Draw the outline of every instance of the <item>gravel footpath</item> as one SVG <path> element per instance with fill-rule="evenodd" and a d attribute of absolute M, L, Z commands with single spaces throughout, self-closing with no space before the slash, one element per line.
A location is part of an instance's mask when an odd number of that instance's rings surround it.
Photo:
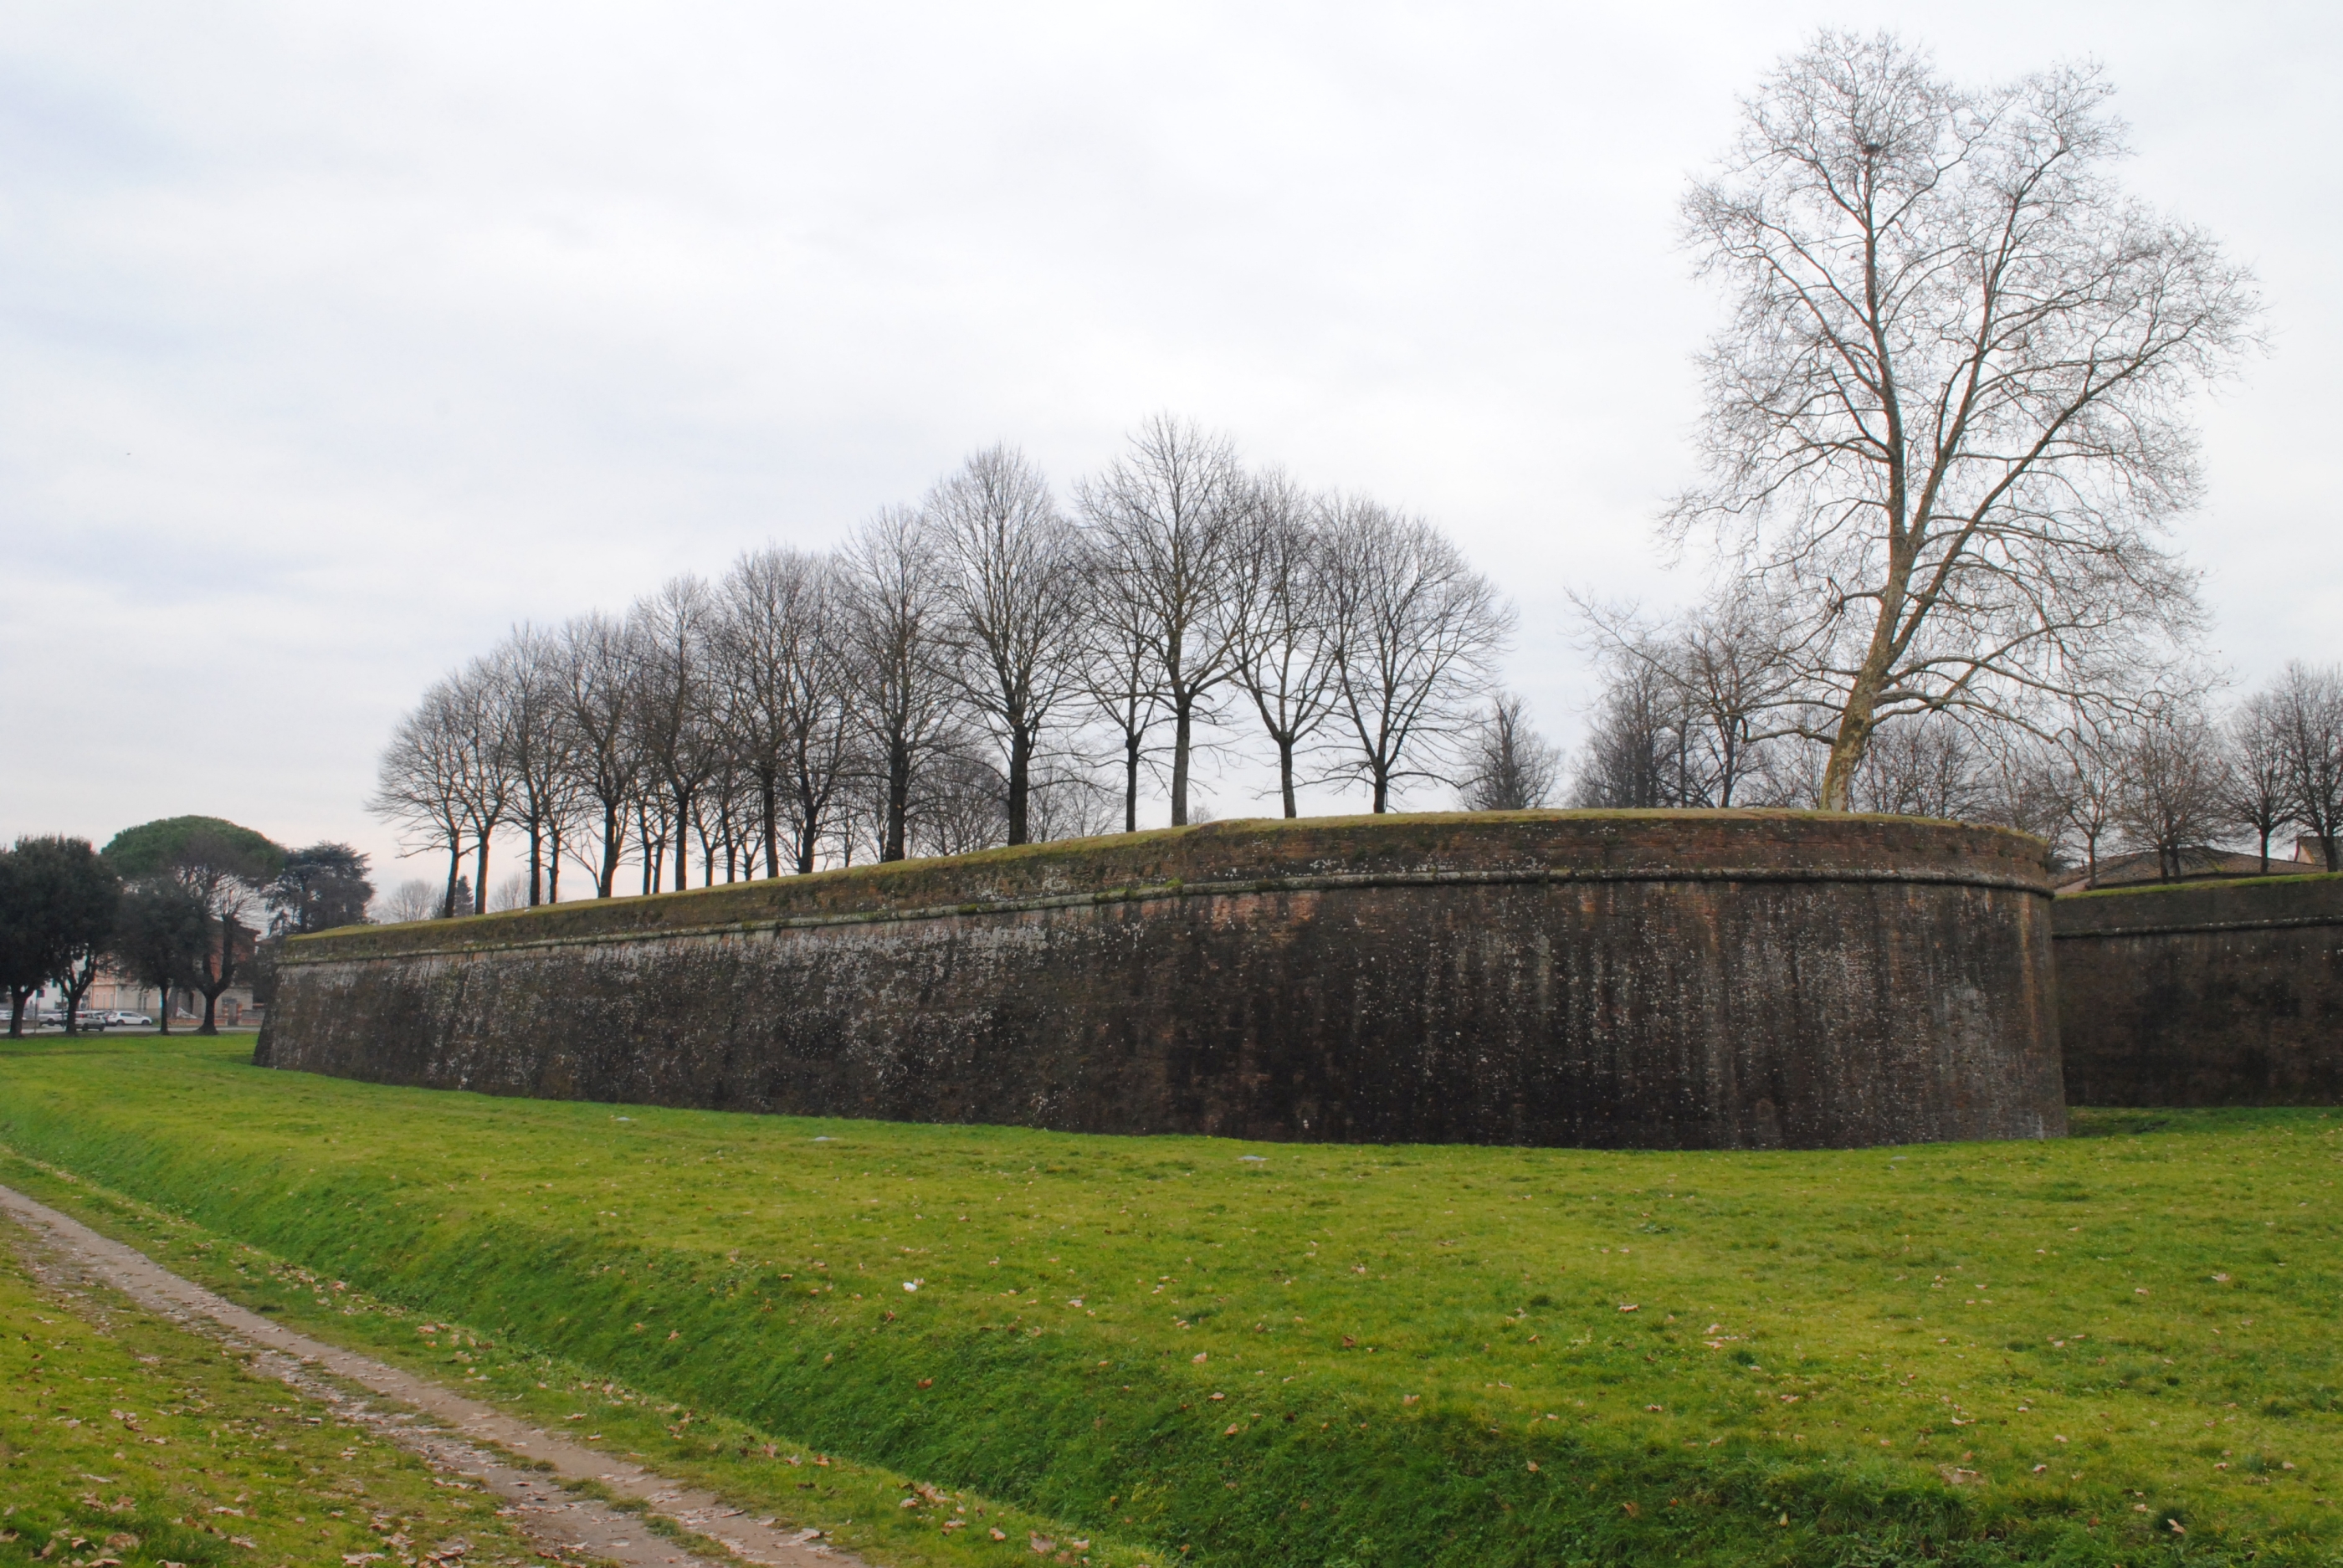
<path fill-rule="evenodd" d="M 860 1559 L 821 1544 L 819 1532 L 787 1530 L 750 1517 L 710 1493 L 679 1484 L 638 1464 L 615 1465 L 609 1457 L 467 1396 L 371 1358 L 318 1342 L 240 1307 L 160 1266 L 146 1256 L 3 1185 L 0 1210 L 24 1228 L 36 1242 L 34 1267 L 53 1284 L 71 1273 L 111 1286 L 145 1309 L 250 1355 L 253 1367 L 419 1455 L 435 1469 L 468 1479 L 507 1499 L 510 1522 L 555 1552 L 583 1553 L 632 1568 L 716 1568 L 729 1561 L 777 1568 L 867 1568 Z M 648 1529 L 641 1516 L 564 1490 L 561 1482 L 593 1482 L 729 1550 L 729 1560 L 695 1553 Z M 377 1397 L 370 1402 L 343 1385 L 354 1384 Z"/>

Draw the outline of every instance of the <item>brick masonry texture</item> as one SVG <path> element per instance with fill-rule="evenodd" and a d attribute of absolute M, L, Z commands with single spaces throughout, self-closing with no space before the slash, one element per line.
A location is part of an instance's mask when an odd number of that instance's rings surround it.
<path fill-rule="evenodd" d="M 2343 876 L 2318 874 L 2203 886 L 2113 890 L 2060 899 L 2053 910 L 2062 1041 L 2070 1103 L 2080 1105 L 2172 1106 L 2336 1104 L 2343 1101 Z"/>
<path fill-rule="evenodd" d="M 1735 811 L 1458 814 L 1232 822 L 465 920 L 331 933 L 291 943 L 256 1056 L 259 1063 L 387 1082 L 554 1098 L 1118 1133 L 1186 1132 L 1267 1140 L 1651 1147 L 1817 1147 L 2062 1134 L 2066 1119 L 2050 980 L 2050 905 L 2041 844 L 1999 829 L 1892 819 Z"/>

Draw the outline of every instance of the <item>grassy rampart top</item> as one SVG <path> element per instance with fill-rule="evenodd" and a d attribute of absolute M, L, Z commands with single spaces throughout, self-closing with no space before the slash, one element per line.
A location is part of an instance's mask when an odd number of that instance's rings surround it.
<path fill-rule="evenodd" d="M 1564 870 L 1591 875 L 1745 869 L 1775 872 L 1950 875 L 2013 881 L 2048 890 L 2042 844 L 2003 829 L 1901 818 L 1767 810 L 1446 813 L 1240 820 L 897 862 L 641 897 L 588 901 L 452 920 L 353 928 L 294 940 L 287 957 L 293 963 L 377 956 L 412 950 L 688 930 L 749 922 L 993 905 L 1039 898 L 1120 897 L 1143 889 L 1172 891 L 1282 879 Z"/>
<path fill-rule="evenodd" d="M 2054 931 L 2058 936 L 2097 934 L 2129 929 L 2256 927 L 2277 921 L 2294 923 L 2331 921 L 2343 926 L 2343 873 L 2317 873 L 2219 881 L 2104 889 L 2059 898 L 2053 906 Z"/>

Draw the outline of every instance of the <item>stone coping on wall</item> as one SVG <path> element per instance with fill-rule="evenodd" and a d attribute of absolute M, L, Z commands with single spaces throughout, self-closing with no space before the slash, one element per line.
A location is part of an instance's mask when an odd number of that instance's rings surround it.
<path fill-rule="evenodd" d="M 588 900 L 456 920 L 348 928 L 291 940 L 286 964 L 632 940 L 641 937 L 848 924 L 1254 892 L 1451 884 L 1590 881 L 1938 882 L 2050 894 L 2046 850 L 2038 839 L 2005 829 L 1907 818 L 1765 809 L 1437 813 L 1233 820 L 795 875 L 668 893 Z"/>
<path fill-rule="evenodd" d="M 2053 931 L 2058 940 L 2084 940 L 2343 925 L 2343 873 L 2322 872 L 2208 882 L 2097 890 L 2059 897 L 2053 904 Z"/>

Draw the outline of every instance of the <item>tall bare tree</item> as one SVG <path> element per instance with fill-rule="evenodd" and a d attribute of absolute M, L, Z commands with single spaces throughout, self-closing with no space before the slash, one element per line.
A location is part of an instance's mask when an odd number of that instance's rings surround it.
<path fill-rule="evenodd" d="M 2142 725 L 2125 749 L 2117 798 L 2116 823 L 2132 846 L 2157 853 L 2160 878 L 2170 881 L 2183 877 L 2192 858 L 2202 864 L 2207 845 L 2225 823 L 2223 802 L 2229 787 L 2227 759 L 2218 732 L 2198 714 L 2184 706 L 2154 713 Z"/>
<path fill-rule="evenodd" d="M 1667 518 L 1674 537 L 1713 524 L 1737 570 L 1765 580 L 1804 611 L 1796 646 L 1825 705 L 1811 733 L 1829 747 L 1820 803 L 1844 809 L 1871 735 L 1896 715 L 1950 709 L 2021 718 L 2048 696 L 2121 697 L 2117 675 L 2155 662 L 2198 624 L 2194 578 L 2156 542 L 2163 519 L 2195 502 L 2198 480 L 2187 398 L 2250 345 L 2258 307 L 2251 280 L 2203 232 L 2161 217 L 2121 194 L 2106 169 L 2125 150 L 2095 70 L 2064 66 L 1986 90 L 1956 86 L 1896 38 L 1826 32 L 1779 67 L 1745 106 L 1741 135 L 1716 174 L 1696 184 L 1684 204 L 1687 238 L 1705 274 L 1726 282 L 1735 311 L 1706 357 L 1708 483 L 1678 499 Z"/>
<path fill-rule="evenodd" d="M 1227 439 L 1168 416 L 1156 416 L 1132 434 L 1125 455 L 1078 488 L 1081 508 L 1096 542 L 1097 570 L 1109 579 L 1105 593 L 1152 662 L 1163 706 L 1172 722 L 1171 815 L 1172 826 L 1187 825 L 1196 726 L 1211 718 L 1212 693 L 1234 674 L 1239 625 L 1234 610 L 1234 582 L 1249 497 L 1245 477 Z"/>
<path fill-rule="evenodd" d="M 1996 782 L 1989 755 L 1971 733 L 1958 723 L 1906 716 L 1876 730 L 1854 777 L 1850 804 L 1854 809 L 1881 814 L 1957 820 L 1979 819 L 1990 813 Z"/>
<path fill-rule="evenodd" d="M 934 547 L 919 515 L 908 509 L 890 507 L 860 528 L 846 551 L 847 631 L 860 715 L 870 739 L 870 766 L 878 779 L 882 799 L 878 833 L 880 858 L 885 861 L 905 859 L 918 775 L 953 736 L 953 684 L 945 634 L 950 613 Z"/>
<path fill-rule="evenodd" d="M 1093 548 L 1086 550 L 1086 612 L 1077 632 L 1081 678 L 1093 712 L 1113 734 L 1122 778 L 1122 831 L 1136 832 L 1141 775 L 1151 761 L 1149 738 L 1161 719 L 1163 694 L 1161 675 L 1152 650 L 1151 609 L 1136 574 L 1118 569 L 1106 550 Z"/>
<path fill-rule="evenodd" d="M 2290 663 L 2267 695 L 2288 777 L 2293 819 L 2315 837 L 2321 848 L 2326 870 L 2343 869 L 2343 669 L 2310 667 L 2298 661 Z"/>
<path fill-rule="evenodd" d="M 2066 721 L 2045 744 L 2045 784 L 2056 801 L 2055 819 L 2060 826 L 2060 840 L 2078 851 L 2087 887 L 2097 886 L 2101 847 L 2116 830 L 2120 809 L 2124 759 L 2131 740 L 2134 715 L 2077 705 L 2069 709 Z"/>
<path fill-rule="evenodd" d="M 1746 583 L 1735 583 L 1672 620 L 1653 624 L 1632 609 L 1580 600 L 1576 607 L 1591 630 L 1593 646 L 1614 669 L 1641 666 L 1666 689 L 1663 707 L 1671 727 L 1670 792 L 1678 805 L 1725 808 L 1748 803 L 1749 787 L 1775 785 L 1773 742 L 1802 735 L 1812 703 L 1800 675 L 1789 614 Z"/>
<path fill-rule="evenodd" d="M 790 745 L 786 771 L 789 788 L 785 814 L 792 830 L 794 869 L 804 874 L 814 870 L 822 843 L 832 832 L 832 813 L 859 765 L 865 731 L 856 707 L 856 646 L 852 632 L 852 598 L 844 571 L 835 556 L 812 562 L 791 623 L 797 631 L 787 650 L 784 693 Z"/>
<path fill-rule="evenodd" d="M 475 863 L 471 881 L 474 896 L 469 913 L 486 912 L 490 851 L 496 832 L 508 823 L 515 791 L 508 732 L 512 711 L 494 662 L 488 656 L 473 658 L 441 688 L 442 714 L 435 721 L 445 728 L 457 766 L 453 779 L 463 816 L 463 831 L 471 842 Z"/>
<path fill-rule="evenodd" d="M 1281 471 L 1272 470 L 1253 478 L 1234 559 L 1235 678 L 1255 707 L 1276 753 L 1283 816 L 1297 817 L 1296 758 L 1336 710 L 1340 668 L 1336 604 L 1327 541 L 1318 523 L 1319 505 Z"/>
<path fill-rule="evenodd" d="M 1540 736 L 1529 723 L 1523 700 L 1512 693 L 1501 693 L 1491 702 L 1469 742 L 1464 759 L 1465 772 L 1461 792 L 1464 809 L 1474 811 L 1526 810 L 1547 805 L 1560 779 L 1561 754 L 1558 748 Z"/>
<path fill-rule="evenodd" d="M 401 718 L 378 764 L 377 787 L 367 809 L 397 829 L 403 856 L 444 850 L 447 857 L 447 869 L 438 911 L 440 919 L 470 911 L 456 908 L 467 825 L 465 779 L 469 768 L 451 680 L 444 678 L 427 689 L 414 709 Z"/>
<path fill-rule="evenodd" d="M 689 842 L 695 800 L 724 759 L 716 719 L 713 640 L 719 614 L 715 598 L 699 578 L 687 575 L 671 580 L 634 606 L 628 619 L 641 648 L 634 717 L 641 751 L 665 797 L 664 809 L 654 813 L 671 832 L 675 890 L 689 887 Z M 485 866 L 476 880 L 485 886 Z"/>
<path fill-rule="evenodd" d="M 1000 444 L 974 455 L 930 491 L 922 507 L 930 540 L 940 557 L 941 589 L 951 611 L 945 630 L 952 656 L 949 665 L 965 703 L 1004 753 L 1005 842 L 1021 845 L 1031 839 L 1030 804 L 1033 766 L 1047 730 L 1080 689 L 1080 644 L 1071 634 L 1081 619 L 1087 584 L 1083 545 L 1075 528 L 1060 513 L 1041 474 L 1021 452 Z"/>
<path fill-rule="evenodd" d="M 518 626 L 488 658 L 483 673 L 491 689 L 488 699 L 500 707 L 497 733 L 503 750 L 503 771 L 508 779 L 510 819 L 527 844 L 527 906 L 533 907 L 558 894 L 559 839 L 581 786 L 573 760 L 574 731 L 568 721 L 563 650 L 555 637 L 533 626 Z"/>
<path fill-rule="evenodd" d="M 2253 833 L 2258 846 L 2259 869 L 2266 874 L 2270 870 L 2270 845 L 2278 830 L 2294 819 L 2288 749 L 2283 732 L 2282 708 L 2268 694 L 2256 694 L 2243 701 L 2229 717 L 2227 728 L 2231 763 L 2223 800 L 2227 824 Z"/>
<path fill-rule="evenodd" d="M 796 745 L 796 711 L 791 689 L 799 642 L 809 634 L 806 603 L 820 572 L 819 562 L 799 551 L 769 547 L 743 554 L 728 571 L 717 588 L 721 608 L 715 640 L 719 678 L 727 690 L 726 711 L 731 716 L 732 740 L 759 797 L 759 826 L 767 875 L 780 875 L 780 835 L 789 762 Z"/>
<path fill-rule="evenodd" d="M 578 800 L 587 804 L 597 828 L 590 840 L 580 839 L 574 851 L 595 878 L 597 898 L 611 898 L 618 869 L 624 858 L 627 815 L 641 769 L 634 749 L 638 730 L 632 719 L 639 691 L 639 645 L 621 621 L 598 611 L 568 621 L 559 634 L 559 696 L 571 742 L 568 758 Z"/>
<path fill-rule="evenodd" d="M 1403 518 L 1372 501 L 1350 498 L 1331 508 L 1328 532 L 1339 700 L 1352 739 L 1334 769 L 1368 783 L 1373 813 L 1389 811 L 1394 789 L 1411 780 L 1447 778 L 1454 744 L 1468 727 L 1512 629 L 1514 615 L 1485 578 L 1472 568 L 1453 543 L 1423 519 Z"/>
<path fill-rule="evenodd" d="M 1573 771 L 1570 803 L 1579 809 L 1654 809 L 1685 805 L 1682 753 L 1685 729 L 1676 692 L 1654 659 L 1621 654 L 1612 659 L 1609 675 Z"/>

